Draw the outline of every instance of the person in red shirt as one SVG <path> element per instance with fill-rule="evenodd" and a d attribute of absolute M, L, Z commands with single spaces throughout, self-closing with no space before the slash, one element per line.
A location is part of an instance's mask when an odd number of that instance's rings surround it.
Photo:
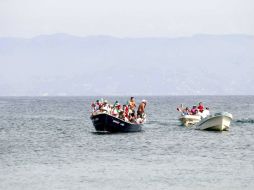
<path fill-rule="evenodd" d="M 129 116 L 129 107 L 125 105 L 123 105 L 123 109 L 125 117 L 128 118 Z"/>
<path fill-rule="evenodd" d="M 199 112 L 203 113 L 202 112 L 204 111 L 204 107 L 202 102 L 200 102 L 198 108 Z"/>

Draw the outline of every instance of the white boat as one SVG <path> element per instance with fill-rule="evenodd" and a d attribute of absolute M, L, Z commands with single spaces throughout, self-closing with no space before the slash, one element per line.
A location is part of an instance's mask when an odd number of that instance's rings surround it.
<path fill-rule="evenodd" d="M 223 112 L 221 113 L 217 113 L 213 115 L 208 116 L 200 121 L 200 122 L 196 124 L 196 129 L 203 130 L 208 130 L 223 131 L 228 130 L 230 126 L 230 122 L 231 122 L 233 117 L 232 114 L 231 114 L 227 112 Z"/>
<path fill-rule="evenodd" d="M 197 115 L 181 115 L 179 118 L 179 119 L 182 124 L 182 125 L 187 126 L 193 125 L 199 122 L 200 122 L 201 118 L 201 116 Z"/>

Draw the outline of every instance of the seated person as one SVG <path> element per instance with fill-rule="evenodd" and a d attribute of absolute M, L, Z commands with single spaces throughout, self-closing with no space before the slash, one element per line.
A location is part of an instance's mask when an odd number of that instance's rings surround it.
<path fill-rule="evenodd" d="M 186 108 L 182 110 L 182 114 L 185 115 L 190 115 L 191 113 L 190 109 L 187 107 Z"/>
<path fill-rule="evenodd" d="M 131 113 L 129 116 L 129 122 L 133 123 L 137 122 L 136 121 L 135 113 Z"/>
<path fill-rule="evenodd" d="M 119 117 L 119 114 L 121 110 L 121 105 L 118 103 L 116 103 L 111 112 L 111 115 L 117 117 Z"/>
<path fill-rule="evenodd" d="M 106 113 L 110 113 L 111 109 L 109 104 L 108 104 L 107 100 L 104 100 L 104 101 L 100 110 L 101 112 Z"/>
<path fill-rule="evenodd" d="M 119 117 L 118 118 L 125 121 L 125 118 L 124 111 L 121 110 L 119 113 Z"/>
<path fill-rule="evenodd" d="M 140 115 L 137 115 L 136 123 L 139 124 L 143 123 L 143 120 Z"/>
<path fill-rule="evenodd" d="M 197 106 L 194 105 L 191 110 L 191 115 L 196 115 L 198 113 Z"/>
<path fill-rule="evenodd" d="M 186 115 L 190 115 L 191 113 L 190 109 L 188 107 L 184 108 L 183 105 L 182 103 L 180 107 L 177 107 L 177 111 L 181 112 L 181 115 L 184 115 L 182 116 Z"/>
<path fill-rule="evenodd" d="M 200 102 L 198 108 L 197 108 L 200 113 L 202 113 L 204 111 L 204 107 L 202 102 Z"/>
<path fill-rule="evenodd" d="M 208 107 L 206 107 L 204 111 L 201 113 L 201 117 L 204 118 L 210 115 L 210 112 Z"/>

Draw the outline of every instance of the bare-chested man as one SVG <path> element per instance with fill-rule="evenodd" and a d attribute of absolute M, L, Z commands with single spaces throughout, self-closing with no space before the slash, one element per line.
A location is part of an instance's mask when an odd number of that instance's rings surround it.
<path fill-rule="evenodd" d="M 145 113 L 145 109 L 147 102 L 146 100 L 142 100 L 142 101 L 139 106 L 138 109 L 137 113 L 137 117 L 141 117 L 142 118 L 143 117 Z"/>
<path fill-rule="evenodd" d="M 132 113 L 136 113 L 135 112 L 136 105 L 134 97 L 131 97 L 129 103 L 129 107 Z"/>

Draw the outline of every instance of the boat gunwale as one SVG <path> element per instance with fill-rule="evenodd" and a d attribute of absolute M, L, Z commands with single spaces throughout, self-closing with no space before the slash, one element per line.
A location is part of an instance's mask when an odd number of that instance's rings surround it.
<path fill-rule="evenodd" d="M 142 125 L 145 123 L 132 123 L 128 121 L 123 120 L 112 115 L 107 113 L 98 113 L 95 115 L 92 114 L 90 117 L 92 120 L 92 118 L 97 116 L 100 115 L 106 115 L 114 118 L 121 121 L 122 122 L 124 122 L 128 124 L 135 125 Z"/>

